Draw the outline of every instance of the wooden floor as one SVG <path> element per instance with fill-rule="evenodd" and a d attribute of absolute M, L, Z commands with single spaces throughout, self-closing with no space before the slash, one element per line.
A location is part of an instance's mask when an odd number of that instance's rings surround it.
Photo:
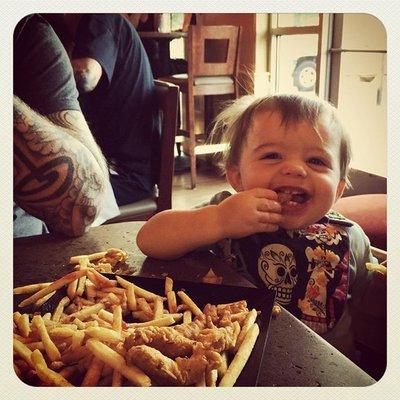
<path fill-rule="evenodd" d="M 174 176 L 172 194 L 172 209 L 189 209 L 209 201 L 214 194 L 224 190 L 231 190 L 229 185 L 219 171 L 215 168 L 204 165 L 199 165 L 198 169 L 197 184 L 195 189 L 190 189 L 190 171 L 176 172 Z"/>

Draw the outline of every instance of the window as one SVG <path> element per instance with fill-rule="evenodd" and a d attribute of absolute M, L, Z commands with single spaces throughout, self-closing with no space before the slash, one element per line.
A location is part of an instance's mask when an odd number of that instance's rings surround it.
<path fill-rule="evenodd" d="M 320 70 L 322 23 L 322 14 L 270 14 L 270 34 L 271 42 L 270 65 L 272 89 L 276 92 L 301 93 L 313 96 L 319 93 L 320 79 Z"/>

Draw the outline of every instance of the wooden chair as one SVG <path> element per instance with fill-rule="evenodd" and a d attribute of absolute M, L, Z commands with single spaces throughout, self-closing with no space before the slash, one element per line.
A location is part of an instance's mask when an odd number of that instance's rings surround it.
<path fill-rule="evenodd" d="M 159 105 L 162 125 L 161 128 L 160 174 L 154 196 L 129 204 L 119 207 L 121 214 L 107 221 L 106 224 L 112 223 L 129 221 L 146 220 L 158 212 L 171 208 L 172 194 L 172 183 L 174 171 L 174 153 L 175 139 L 177 128 L 179 89 L 176 85 L 166 82 L 155 80 L 155 88 Z"/>
<path fill-rule="evenodd" d="M 185 95 L 186 113 L 186 133 L 189 138 L 189 152 L 191 172 L 191 188 L 196 187 L 196 154 L 214 153 L 221 150 L 221 146 L 213 145 L 196 146 L 195 123 L 195 96 L 208 96 L 230 94 L 238 98 L 238 58 L 241 27 L 235 26 L 215 26 L 191 25 L 188 30 L 187 47 L 188 73 L 167 76 L 158 79 L 176 84 Z"/>

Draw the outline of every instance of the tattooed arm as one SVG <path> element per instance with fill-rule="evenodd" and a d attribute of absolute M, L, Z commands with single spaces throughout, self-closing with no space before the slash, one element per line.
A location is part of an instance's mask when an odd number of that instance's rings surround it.
<path fill-rule="evenodd" d="M 84 233 L 86 229 L 94 220 L 101 204 L 104 194 L 107 177 L 104 162 L 92 138 L 85 133 L 85 126 L 82 130 L 70 128 L 77 122 L 82 120 L 77 116 L 78 112 L 64 111 L 50 117 L 54 121 L 63 121 L 62 126 L 56 125 L 32 110 L 18 98 L 14 96 L 14 198 L 18 205 L 32 215 L 42 219 L 52 230 L 64 233 L 70 236 L 78 236 Z"/>

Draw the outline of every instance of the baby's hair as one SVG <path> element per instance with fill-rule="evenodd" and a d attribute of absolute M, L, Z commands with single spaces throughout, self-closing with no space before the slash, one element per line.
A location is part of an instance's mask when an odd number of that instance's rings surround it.
<path fill-rule="evenodd" d="M 223 156 L 223 164 L 225 168 L 239 164 L 241 152 L 246 141 L 248 133 L 251 128 L 253 119 L 256 113 L 263 111 L 280 112 L 282 120 L 281 124 L 288 125 L 305 121 L 319 134 L 318 124 L 322 123 L 327 131 L 335 135 L 340 135 L 341 139 L 340 146 L 340 171 L 341 179 L 343 179 L 349 184 L 348 178 L 349 166 L 351 155 L 350 142 L 342 124 L 338 117 L 336 108 L 326 101 L 316 98 L 311 98 L 299 95 L 285 94 L 278 94 L 262 97 L 256 97 L 252 95 L 244 96 L 230 103 L 216 118 L 211 136 L 213 141 L 217 141 L 229 144 Z"/>

